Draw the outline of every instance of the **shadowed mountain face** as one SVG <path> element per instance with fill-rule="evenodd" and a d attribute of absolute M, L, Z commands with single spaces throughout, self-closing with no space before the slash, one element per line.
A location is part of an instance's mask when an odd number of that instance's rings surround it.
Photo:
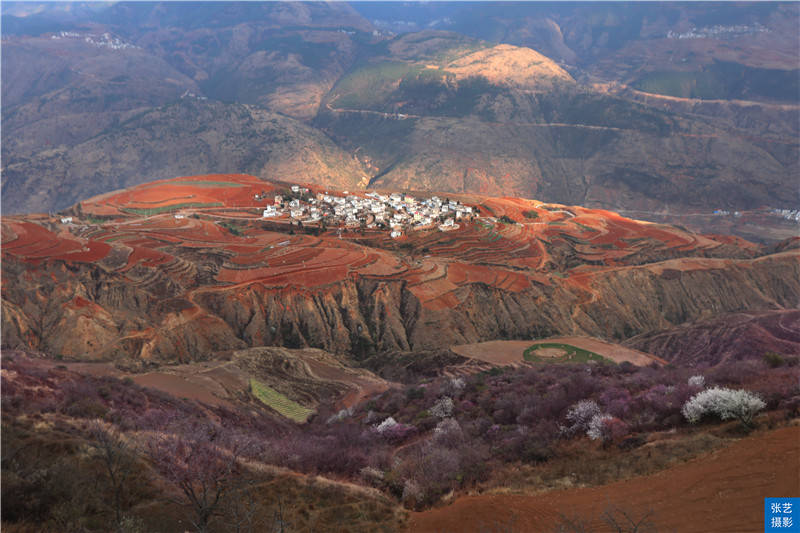
<path fill-rule="evenodd" d="M 347 188 L 377 187 L 523 196 L 597 207 L 658 213 L 795 207 L 799 155 L 796 53 L 797 5 L 763 4 L 756 6 L 662 4 L 414 4 L 401 22 L 390 6 L 370 4 L 240 3 L 119 3 L 109 6 L 39 7 L 11 4 L 4 8 L 3 101 L 3 207 L 6 212 L 57 210 L 87 196 L 165 176 L 211 172 L 248 172 L 263 178 L 290 178 Z"/>
<path fill-rule="evenodd" d="M 365 184 L 368 178 L 358 161 L 338 147 L 322 133 L 294 119 L 253 106 L 186 97 L 157 108 L 146 108 L 89 139 L 69 147 L 65 146 L 13 160 L 4 171 L 4 201 L 24 211 L 34 211 L 58 198 L 57 206 L 78 201 L 89 196 L 169 176 L 189 175 L 205 171 L 223 172 L 230 168 L 238 168 L 266 178 L 289 177 L 300 180 L 356 188 Z"/>

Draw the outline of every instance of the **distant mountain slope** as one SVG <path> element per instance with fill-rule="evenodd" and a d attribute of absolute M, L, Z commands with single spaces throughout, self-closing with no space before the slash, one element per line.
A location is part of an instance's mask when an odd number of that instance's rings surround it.
<path fill-rule="evenodd" d="M 795 29 L 800 7 L 793 4 L 726 5 L 650 4 L 497 4 L 407 5 L 401 12 L 418 31 L 396 35 L 374 29 L 380 14 L 395 16 L 389 6 L 334 3 L 118 3 L 103 6 L 76 6 L 65 16 L 62 6 L 3 7 L 4 16 L 13 17 L 12 34 L 3 37 L 3 207 L 7 210 L 42 210 L 63 207 L 85 195 L 162 176 L 200 172 L 303 173 L 317 183 L 503 194 L 658 214 L 717 209 L 742 210 L 762 206 L 792 209 L 797 207 L 796 177 L 800 174 L 800 112 Z M 211 108 L 243 103 L 307 122 L 309 127 L 287 126 L 292 142 L 259 136 L 258 118 L 228 121 Z M 149 111 L 191 94 L 209 99 L 199 114 Z M 147 113 L 148 128 L 162 132 L 173 145 L 137 132 L 141 113 Z M 200 140 L 188 132 L 206 132 Z"/>
<path fill-rule="evenodd" d="M 188 97 L 157 108 L 144 110 L 88 140 L 72 146 L 43 151 L 27 157 L 6 159 L 3 182 L 3 212 L 47 211 L 63 209 L 85 197 L 169 176 L 216 172 L 245 171 L 264 178 L 287 178 L 348 188 L 366 185 L 366 176 L 357 161 L 341 150 L 322 133 L 296 120 L 260 109 L 239 104 L 228 104 Z"/>
<path fill-rule="evenodd" d="M 4 39 L 2 63 L 3 137 L 2 148 L 4 161 L 62 145 L 70 146 L 95 135 L 124 118 L 129 111 L 163 104 L 174 100 L 187 91 L 196 93 L 200 90 L 194 81 L 171 66 L 161 58 L 126 41 L 106 33 L 93 31 L 45 37 Z"/>
<path fill-rule="evenodd" d="M 759 104 L 732 106 L 723 101 L 705 106 L 644 98 L 632 91 L 612 91 L 603 86 L 580 87 L 555 63 L 532 50 L 505 45 L 493 46 L 450 33 L 428 31 L 395 38 L 386 46 L 386 52 L 356 66 L 333 87 L 315 123 L 345 148 L 368 158 L 374 170 L 371 186 L 526 196 L 614 209 L 631 208 L 651 210 L 698 208 L 751 208 L 763 205 L 795 205 L 800 145 L 796 138 L 800 107 Z"/>
<path fill-rule="evenodd" d="M 400 13 L 379 2 L 358 2 L 353 6 L 376 26 L 398 32 L 416 32 L 426 29 L 448 30 L 479 39 L 533 48 L 584 77 L 632 84 L 652 92 L 684 97 L 731 98 L 793 102 L 797 100 L 800 8 L 796 3 L 770 2 L 674 2 L 617 4 L 604 2 L 510 2 L 500 6 L 491 2 L 411 3 Z"/>

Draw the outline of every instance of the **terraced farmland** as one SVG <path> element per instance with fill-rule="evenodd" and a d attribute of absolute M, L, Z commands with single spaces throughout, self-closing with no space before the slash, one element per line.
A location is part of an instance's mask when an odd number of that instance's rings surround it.
<path fill-rule="evenodd" d="M 527 200 L 449 195 L 490 215 L 460 219 L 459 228 L 445 233 L 434 228 L 409 231 L 402 240 L 391 239 L 387 230 L 291 226 L 289 219 L 264 221 L 260 212 L 273 193 L 283 192 L 289 185 L 240 175 L 210 175 L 163 180 L 85 200 L 70 210 L 71 223 L 42 215 L 6 217 L 1 221 L 5 280 L 16 277 L 15 265 L 25 265 L 32 291 L 13 290 L 3 282 L 4 322 L 14 343 L 25 345 L 56 343 L 50 347 L 68 358 L 110 358 L 122 354 L 145 358 L 176 357 L 180 362 L 220 350 L 280 344 L 294 348 L 312 346 L 338 352 L 449 346 L 496 338 L 526 338 L 576 334 L 617 339 L 684 320 L 685 308 L 675 308 L 673 322 L 663 323 L 665 313 L 653 309 L 652 298 L 664 298 L 663 305 L 678 305 L 664 294 L 664 283 L 685 292 L 684 278 L 703 280 L 696 290 L 729 279 L 711 273 L 736 268 L 739 278 L 755 275 L 799 254 L 791 248 L 774 261 L 753 260 L 765 251 L 746 241 L 690 233 L 679 228 L 627 219 L 611 212 Z M 748 293 L 726 289 L 709 293 L 706 298 L 731 297 L 719 304 L 738 311 L 745 305 L 775 305 L 770 286 L 759 280 Z M 600 303 L 609 291 L 622 295 L 635 276 L 650 279 L 650 301 L 631 291 L 612 315 Z M 38 326 L 42 313 L 56 305 L 68 310 L 56 319 L 52 335 Z M 102 313 L 72 306 L 77 297 L 92 302 Z M 132 308 L 143 313 L 144 319 L 130 321 Z M 40 289 L 56 285 L 56 299 Z"/>
<path fill-rule="evenodd" d="M 313 410 L 306 408 L 277 391 L 257 380 L 251 378 L 250 383 L 250 387 L 253 394 L 263 403 L 283 416 L 299 423 L 303 423 L 313 414 Z"/>

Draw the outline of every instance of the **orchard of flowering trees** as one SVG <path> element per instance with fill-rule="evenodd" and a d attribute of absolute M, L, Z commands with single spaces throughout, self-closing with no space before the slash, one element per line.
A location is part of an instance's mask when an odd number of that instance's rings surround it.
<path fill-rule="evenodd" d="M 68 430 L 94 442 L 83 459 L 97 462 L 101 485 L 107 488 L 107 497 L 91 504 L 116 524 L 126 521 L 130 507 L 146 498 L 151 474 L 172 489 L 172 499 L 186 509 L 196 530 L 203 531 L 231 517 L 234 507 L 243 521 L 258 504 L 244 480 L 252 474 L 249 464 L 277 465 L 303 474 L 327 476 L 373 486 L 413 509 L 434 505 L 444 494 L 482 484 L 505 465 L 538 464 L 565 457 L 571 448 L 601 453 L 613 446 L 628 450 L 641 444 L 648 432 L 687 426 L 709 415 L 724 419 L 736 419 L 749 428 L 757 423 L 756 415 L 763 409 L 783 409 L 787 416 L 796 416 L 800 402 L 796 366 L 773 367 L 760 361 L 741 361 L 710 368 L 638 367 L 630 365 L 547 365 L 499 369 L 456 378 L 430 378 L 402 387 L 396 387 L 345 410 L 322 407 L 310 422 L 300 425 L 250 409 L 203 406 L 115 378 L 82 376 L 59 369 L 48 370 L 7 359 L 4 368 L 25 378 L 3 381 L 2 394 L 4 417 L 61 417 L 71 421 Z M 3 492 L 4 500 L 16 503 L 16 514 L 7 515 L 13 520 L 61 520 L 53 528 L 70 529 L 63 517 L 47 517 L 39 504 L 45 494 L 78 517 L 87 512 L 73 495 L 86 493 L 86 482 L 70 462 L 52 462 L 59 468 L 43 468 L 36 479 L 60 479 L 60 483 L 34 483 L 26 473 L 32 466 L 19 459 L 33 448 L 4 428 L 4 480 L 12 490 Z M 55 493 L 53 487 L 78 487 Z M 71 453 L 68 442 L 59 445 Z"/>

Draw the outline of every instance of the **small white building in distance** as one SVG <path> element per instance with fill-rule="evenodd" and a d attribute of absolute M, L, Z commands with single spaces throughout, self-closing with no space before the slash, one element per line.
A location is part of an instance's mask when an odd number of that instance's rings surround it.
<path fill-rule="evenodd" d="M 300 191 L 300 187 L 297 185 L 292 185 L 291 187 L 291 191 L 295 193 L 299 192 Z"/>
<path fill-rule="evenodd" d="M 174 218 L 177 219 L 185 219 L 185 215 L 183 214 L 174 214 Z"/>
<path fill-rule="evenodd" d="M 398 230 L 400 229 L 396 229 L 392 231 L 391 230 L 390 237 L 394 239 L 398 238 L 402 236 L 402 231 Z"/>
<path fill-rule="evenodd" d="M 69 216 L 70 217 L 62 217 L 60 220 L 62 224 L 71 224 L 73 221 L 73 217 Z"/>
<path fill-rule="evenodd" d="M 453 219 L 450 218 L 446 220 L 443 224 L 439 225 L 439 230 L 442 231 L 449 231 L 458 229 L 460 226 L 457 224 L 455 224 Z"/>
<path fill-rule="evenodd" d="M 262 217 L 265 218 L 269 218 L 274 217 L 278 215 L 277 211 L 274 205 L 272 206 L 267 206 L 263 211 Z"/>

